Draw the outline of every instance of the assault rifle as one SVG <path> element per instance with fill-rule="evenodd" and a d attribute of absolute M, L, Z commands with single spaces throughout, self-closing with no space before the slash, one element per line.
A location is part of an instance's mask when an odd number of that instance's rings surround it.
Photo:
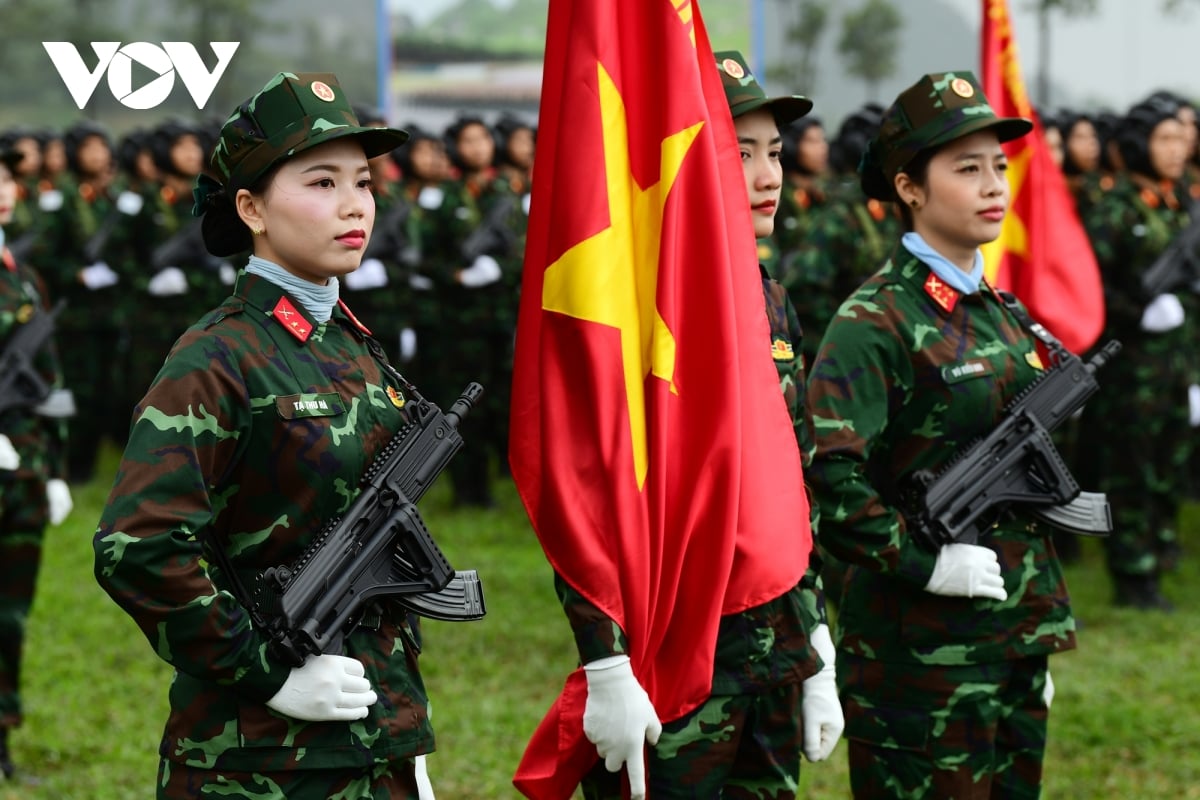
<path fill-rule="evenodd" d="M 309 654 L 340 652 L 343 637 L 357 625 L 373 600 L 385 597 L 424 617 L 453 621 L 480 619 L 485 612 L 481 588 L 476 571 L 454 571 L 428 531 L 415 505 L 463 443 L 457 425 L 482 394 L 482 386 L 472 382 L 446 413 L 415 393 L 406 406 L 412 418 L 378 454 L 362 480 L 362 491 L 343 516 L 328 523 L 294 565 L 268 568 L 258 576 L 250 608 L 253 620 L 269 636 L 274 655 L 298 667 Z"/>
<path fill-rule="evenodd" d="M 61 300 L 48 312 L 37 309 L 28 321 L 17 326 L 9 337 L 0 356 L 0 415 L 14 408 L 35 408 L 51 395 L 51 388 L 34 367 L 33 362 L 36 355 L 53 334 L 55 321 L 66 305 L 66 300 Z"/>
<path fill-rule="evenodd" d="M 1082 492 L 1054 445 L 1050 433 L 1082 407 L 1099 388 L 1094 374 L 1122 349 L 1119 341 L 1111 340 L 1086 363 L 1058 344 L 1053 366 L 1010 402 L 1000 423 L 993 430 L 962 450 L 949 465 L 935 475 L 930 470 L 915 471 L 901 493 L 901 504 L 911 536 L 931 551 L 953 542 L 976 543 L 1012 505 L 1020 505 L 1039 518 L 1069 532 L 1087 535 L 1107 535 L 1112 529 L 1109 507 L 1104 493 Z"/>
<path fill-rule="evenodd" d="M 1191 289 L 1200 279 L 1200 209 L 1193 209 L 1193 218 L 1189 226 L 1177 235 L 1143 274 L 1141 280 L 1142 288 L 1147 298 L 1153 298 L 1165 293 L 1183 289 Z"/>
<path fill-rule="evenodd" d="M 496 200 L 480 223 L 467 237 L 463 242 L 461 250 L 464 261 L 468 265 L 481 255 L 490 255 L 503 258 L 509 254 L 515 242 L 516 237 L 514 232 L 508 224 L 509 218 L 516 209 L 519 199 L 515 194 L 507 193 Z"/>
<path fill-rule="evenodd" d="M 194 218 L 189 220 L 170 237 L 162 242 L 153 249 L 150 256 L 150 265 L 153 273 L 172 266 L 182 268 L 198 268 L 217 273 L 227 261 L 209 253 L 203 241 L 202 228 L 202 219 Z"/>
<path fill-rule="evenodd" d="M 420 262 L 420 253 L 416 242 L 410 240 L 406 228 L 411 211 L 411 206 L 405 197 L 398 197 L 395 203 L 383 217 L 377 221 L 369 243 L 363 255 L 363 261 L 371 258 L 380 259 L 389 259 L 407 267 L 414 267 Z"/>

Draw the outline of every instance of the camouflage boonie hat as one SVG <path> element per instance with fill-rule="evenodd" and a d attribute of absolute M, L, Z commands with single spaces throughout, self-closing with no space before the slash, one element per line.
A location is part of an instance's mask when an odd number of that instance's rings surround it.
<path fill-rule="evenodd" d="M 741 53 L 737 51 L 721 51 L 714 54 L 732 116 L 736 118 L 756 109 L 765 107 L 774 114 L 777 124 L 781 127 L 807 114 L 813 107 L 813 102 L 802 96 L 784 96 L 769 98 L 752 73 Z"/>
<path fill-rule="evenodd" d="M 202 230 L 206 247 L 214 255 L 226 257 L 251 248 L 250 232 L 236 215 L 232 202 L 239 190 L 252 188 L 276 164 L 310 148 L 338 139 L 353 136 L 361 144 L 368 159 L 391 151 L 407 140 L 407 133 L 399 129 L 361 126 L 335 75 L 328 73 L 280 73 L 275 76 L 256 94 L 242 103 L 225 122 L 209 160 L 209 169 L 196 180 L 192 215 L 204 217 Z"/>
<path fill-rule="evenodd" d="M 1001 143 L 1018 138 L 1033 130 L 1032 121 L 1020 117 L 1004 118 L 997 116 L 984 95 L 973 73 L 968 71 L 927 74 L 901 94 L 884 113 L 878 133 L 869 143 L 859 167 L 862 188 L 869 197 L 884 200 L 894 199 L 894 178 L 920 152 L 985 129 L 994 129 Z"/>

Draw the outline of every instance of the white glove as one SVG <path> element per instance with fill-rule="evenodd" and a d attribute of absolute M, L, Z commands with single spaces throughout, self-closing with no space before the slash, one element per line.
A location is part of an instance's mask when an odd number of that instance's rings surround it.
<path fill-rule="evenodd" d="M 371 258 L 362 261 L 357 269 L 340 277 L 348 289 L 357 291 L 382 287 L 388 285 L 388 278 L 384 264 L 379 259 Z"/>
<path fill-rule="evenodd" d="M 445 195 L 443 190 L 438 187 L 425 187 L 419 192 L 417 200 L 418 204 L 422 209 L 433 210 L 440 208 L 444 200 Z"/>
<path fill-rule="evenodd" d="M 1200 385 L 1193 384 L 1188 387 L 1188 396 L 1189 422 L 1192 427 L 1200 426 Z"/>
<path fill-rule="evenodd" d="M 93 290 L 105 288 L 117 284 L 119 277 L 105 262 L 100 261 L 83 268 L 80 272 L 80 279 L 88 289 Z"/>
<path fill-rule="evenodd" d="M 943 545 L 938 554 L 933 573 L 924 589 L 930 593 L 947 596 L 966 597 L 988 597 L 1000 601 L 1006 600 L 1007 596 L 997 556 L 993 550 L 982 546 L 958 543 Z"/>
<path fill-rule="evenodd" d="M 428 775 L 425 755 L 418 755 L 415 759 L 415 774 L 418 791 L 418 800 L 435 800 L 435 795 Z"/>
<path fill-rule="evenodd" d="M 150 295 L 158 297 L 163 296 L 173 296 L 186 293 L 189 287 L 185 273 L 179 268 L 174 266 L 170 266 L 161 270 L 152 277 L 146 287 Z"/>
<path fill-rule="evenodd" d="M 377 696 L 366 678 L 364 664 L 353 658 L 330 654 L 323 654 L 309 657 L 303 666 L 293 669 L 279 691 L 266 704 L 269 708 L 292 718 L 310 721 L 350 721 L 365 718 L 368 714 L 368 707 L 376 702 Z"/>
<path fill-rule="evenodd" d="M 1164 293 L 1154 298 L 1144 309 L 1140 323 L 1141 329 L 1146 332 L 1159 333 L 1169 331 L 1183 324 L 1185 317 L 1183 306 L 1177 296 L 1171 293 Z"/>
<path fill-rule="evenodd" d="M 144 200 L 141 195 L 130 191 L 123 191 L 118 197 L 115 205 L 120 212 L 128 216 L 135 216 L 140 212 L 144 204 Z"/>
<path fill-rule="evenodd" d="M 10 471 L 15 470 L 20 466 L 20 457 L 10 439 L 5 434 L 0 434 L 0 470 Z"/>
<path fill-rule="evenodd" d="M 54 478 L 47 480 L 46 489 L 46 496 L 48 507 L 50 525 L 58 525 L 65 520 L 73 508 L 73 501 L 68 484 L 61 479 Z"/>
<path fill-rule="evenodd" d="M 417 338 L 416 333 L 412 328 L 406 327 L 401 330 L 399 340 L 400 347 L 399 354 L 399 359 L 403 362 L 411 361 L 416 355 L 417 351 Z"/>
<path fill-rule="evenodd" d="M 412 289 L 418 291 L 428 291 L 434 289 L 434 283 L 428 276 L 414 272 L 409 277 L 409 284 Z"/>
<path fill-rule="evenodd" d="M 1046 681 L 1042 695 L 1046 708 L 1050 709 L 1055 693 L 1055 688 L 1049 669 L 1046 670 Z"/>
<path fill-rule="evenodd" d="M 482 255 L 476 258 L 470 267 L 462 270 L 458 273 L 458 280 L 465 288 L 477 288 L 492 284 L 501 279 L 502 273 L 500 266 L 492 256 Z"/>
<path fill-rule="evenodd" d="M 810 636 L 810 643 L 824 663 L 822 670 L 804 681 L 802 708 L 804 753 L 810 762 L 822 761 L 829 757 L 840 738 L 845 724 L 843 712 L 837 692 L 835 669 L 835 652 L 828 626 L 821 623 Z"/>
<path fill-rule="evenodd" d="M 617 773 L 626 764 L 631 791 L 631 800 L 644 800 L 646 795 L 644 743 L 656 744 L 662 730 L 662 725 L 648 696 L 633 674 L 629 656 L 621 655 L 599 659 L 584 666 L 588 689 L 583 719 L 584 734 L 595 746 L 608 771 Z"/>
<path fill-rule="evenodd" d="M 222 263 L 219 268 L 218 273 L 221 283 L 226 286 L 233 286 L 236 280 L 237 274 L 237 270 L 231 265 L 227 263 Z"/>

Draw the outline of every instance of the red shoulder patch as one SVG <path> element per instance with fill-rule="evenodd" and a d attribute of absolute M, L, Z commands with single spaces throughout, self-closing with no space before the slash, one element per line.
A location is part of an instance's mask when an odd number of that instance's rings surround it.
<path fill-rule="evenodd" d="M 948 313 L 953 311 L 959 299 L 959 292 L 940 279 L 936 274 L 931 271 L 924 285 L 924 290 L 936 304 Z"/>
<path fill-rule="evenodd" d="M 312 326 L 304 315 L 299 312 L 286 297 L 281 297 L 271 312 L 277 321 L 291 334 L 301 342 L 306 342 L 312 332 Z"/>

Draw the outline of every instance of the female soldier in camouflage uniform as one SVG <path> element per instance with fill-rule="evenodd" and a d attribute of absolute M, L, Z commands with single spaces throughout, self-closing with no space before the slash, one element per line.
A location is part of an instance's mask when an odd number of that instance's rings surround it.
<path fill-rule="evenodd" d="M 367 160 L 404 142 L 403 130 L 360 127 L 334 75 L 281 73 L 237 109 L 225 124 L 195 194 L 206 246 L 217 257 L 254 250 L 228 299 L 183 334 L 137 409 L 127 448 L 94 540 L 97 581 L 135 620 L 158 654 L 176 669 L 170 692 L 171 711 L 161 746 L 158 797 L 417 798 L 420 755 L 434 749 L 426 693 L 418 668 L 419 632 L 405 614 L 386 601 L 346 637 L 343 653 L 311 656 L 297 669 L 279 659 L 236 598 L 235 576 L 248 586 L 264 568 L 293 563 L 327 521 L 344 513 L 368 464 L 404 422 L 412 386 L 387 362 L 382 349 L 338 298 L 338 277 L 357 268 L 375 219 Z M 235 574 L 220 568 L 222 552 Z"/>
<path fill-rule="evenodd" d="M 978 545 L 954 543 L 934 551 L 919 545 L 899 507 L 906 480 L 917 469 L 939 470 L 964 446 L 996 425 L 1007 402 L 1037 378 L 1043 367 L 1019 305 L 1008 306 L 984 280 L 979 246 L 998 237 L 1010 198 L 1001 143 L 1028 133 L 1033 126 L 1026 119 L 997 119 L 971 72 L 928 74 L 896 98 L 864 158 L 860 179 L 867 195 L 903 204 L 908 230 L 891 260 L 843 303 L 823 339 L 809 382 L 809 402 L 818 446 L 809 480 L 820 504 L 822 545 L 848 565 L 839 610 L 838 678 L 846 721 L 852 789 L 855 797 L 1032 798 L 1039 794 L 1049 700 L 1048 654 L 1074 647 L 1074 625 L 1061 567 L 1047 533 L 1021 514 L 1006 518 Z"/>
<path fill-rule="evenodd" d="M 71 494 L 65 481 L 65 419 L 49 417 L 21 404 L 0 410 L 0 782 L 13 775 L 14 767 L 8 748 L 8 731 L 22 722 L 19 676 L 27 619 L 32 605 L 46 525 L 59 523 L 71 509 Z M 0 228 L 0 350 L 37 314 L 49 309 L 44 282 L 34 270 L 19 264 L 5 245 L 5 230 Z M 17 197 L 13 166 L 23 158 L 19 151 L 0 148 L 0 227 L 10 221 Z M 30 364 L 47 387 L 61 386 L 61 373 L 54 347 L 42 345 Z"/>

